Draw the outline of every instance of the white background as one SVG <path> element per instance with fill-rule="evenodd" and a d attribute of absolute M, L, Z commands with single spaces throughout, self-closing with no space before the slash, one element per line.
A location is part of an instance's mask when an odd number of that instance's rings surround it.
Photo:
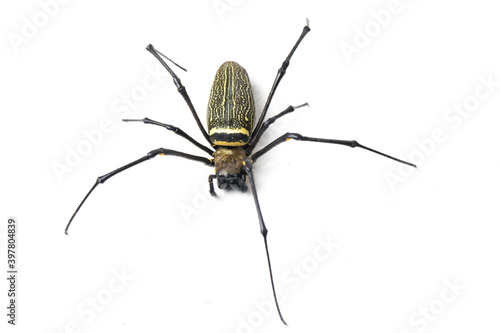
<path fill-rule="evenodd" d="M 0 283 L 1 325 L 13 332 L 362 332 L 448 332 L 499 331 L 500 291 L 498 224 L 498 158 L 500 87 L 496 86 L 466 118 L 452 122 L 443 118 L 452 106 L 474 101 L 476 90 L 487 93 L 479 78 L 500 81 L 498 32 L 500 23 L 493 1 L 400 1 L 397 12 L 381 27 L 370 12 L 380 13 L 390 7 L 390 1 L 235 1 L 72 1 L 59 5 L 45 23 L 42 6 L 36 1 L 20 1 L 1 4 L 1 183 L 2 246 L 5 250 L 7 217 L 18 219 L 18 326 L 6 325 L 7 281 Z M 218 199 L 207 198 L 209 167 L 181 159 L 159 157 L 127 171 L 98 187 L 77 216 L 67 237 L 63 232 L 70 215 L 98 177 L 161 146 L 204 156 L 203 152 L 169 131 L 145 124 L 121 122 L 122 112 L 115 112 L 123 96 L 138 92 L 157 62 L 145 49 L 149 42 L 188 69 L 187 74 L 175 68 L 191 97 L 203 123 L 211 84 L 217 67 L 226 60 L 238 61 L 250 74 L 259 114 L 277 71 L 309 18 L 311 31 L 295 54 L 268 113 L 272 116 L 292 104 L 311 103 L 273 125 L 261 142 L 265 144 L 287 131 L 328 138 L 355 139 L 368 146 L 405 159 L 416 159 L 419 169 L 408 176 L 397 163 L 360 149 L 289 141 L 256 162 L 255 175 L 263 212 L 269 231 L 269 242 L 276 283 L 282 294 L 281 308 L 289 327 L 282 325 L 273 306 L 265 306 L 272 299 L 264 249 L 251 193 L 219 193 Z M 180 127 L 205 145 L 191 114 L 170 80 L 166 77 L 127 113 L 129 118 L 147 117 Z M 85 131 L 94 133 L 103 119 L 110 119 L 113 129 L 91 145 L 90 152 L 58 178 L 53 165 L 67 163 L 68 151 L 86 144 Z M 16 47 L 9 41 L 35 19 L 40 27 Z M 340 48 L 343 42 L 360 48 L 348 60 Z M 427 143 L 437 128 L 445 138 L 434 145 Z M 319 245 L 329 239 L 339 245 L 329 253 Z M 374 29 L 363 46 L 359 30 Z M 123 285 L 114 277 L 123 271 L 131 278 Z M 386 175 L 401 177 L 391 188 Z M 449 290 L 450 282 L 466 289 Z M 1 261 L 5 271 L 6 255 L 2 249 Z M 99 312 L 90 306 L 95 298 Z"/>

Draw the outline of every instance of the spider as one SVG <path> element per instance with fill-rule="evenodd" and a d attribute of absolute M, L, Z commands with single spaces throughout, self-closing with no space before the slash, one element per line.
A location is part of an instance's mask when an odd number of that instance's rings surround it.
<path fill-rule="evenodd" d="M 137 121 L 163 127 L 186 139 L 212 157 L 208 158 L 164 148 L 159 148 L 151 151 L 146 155 L 109 173 L 99 177 L 79 205 L 66 226 L 65 233 L 83 204 L 96 187 L 121 172 L 159 155 L 166 156 L 175 156 L 203 163 L 208 166 L 215 168 L 215 173 L 208 176 L 210 195 L 216 196 L 213 181 L 217 180 L 218 188 L 222 190 L 238 190 L 244 192 L 250 187 L 255 203 L 261 232 L 264 241 L 272 289 L 275 303 L 281 321 L 286 325 L 280 310 L 276 294 L 268 247 L 267 237 L 268 231 L 264 222 L 258 198 L 252 169 L 255 162 L 263 155 L 282 143 L 291 140 L 316 142 L 342 145 L 354 148 L 358 147 L 411 166 L 416 167 L 414 164 L 404 161 L 360 144 L 354 140 L 327 139 L 304 136 L 298 133 L 285 133 L 258 151 L 253 152 L 264 132 L 279 118 L 299 108 L 307 105 L 290 106 L 276 115 L 265 120 L 267 111 L 277 87 L 284 76 L 294 53 L 310 29 L 308 20 L 297 41 L 279 69 L 258 121 L 255 125 L 255 108 L 253 95 L 248 74 L 244 68 L 235 62 L 229 61 L 222 64 L 216 73 L 209 98 L 207 114 L 207 132 L 204 128 L 185 88 L 178 77 L 162 57 L 166 59 L 182 69 L 181 67 L 157 50 L 150 44 L 146 49 L 155 56 L 170 74 L 177 89 L 187 104 L 201 132 L 209 144 L 211 148 L 200 143 L 177 127 L 149 119 L 123 119 L 123 121 Z"/>

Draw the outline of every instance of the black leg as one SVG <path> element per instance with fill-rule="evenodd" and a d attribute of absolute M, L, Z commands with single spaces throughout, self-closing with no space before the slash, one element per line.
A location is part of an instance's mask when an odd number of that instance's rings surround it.
<path fill-rule="evenodd" d="M 261 127 L 261 128 L 258 133 L 252 135 L 256 138 L 251 146 L 250 144 L 246 150 L 247 155 L 250 155 L 260 139 L 260 138 L 267 129 L 272 124 L 279 118 L 285 115 L 294 111 L 295 109 L 303 107 L 308 105 L 308 103 L 306 103 L 296 106 L 290 106 L 286 109 L 275 116 L 272 117 L 265 121 Z"/>
<path fill-rule="evenodd" d="M 177 127 L 159 122 L 152 120 L 148 118 L 144 118 L 142 119 L 123 119 L 124 122 L 130 122 L 134 121 L 138 122 L 142 122 L 146 124 L 151 124 L 166 128 L 168 130 L 172 131 L 176 134 L 186 139 L 192 143 L 199 148 L 206 152 L 210 155 L 212 156 L 214 152 L 213 150 L 209 148 L 204 146 L 195 140 L 181 129 Z"/>
<path fill-rule="evenodd" d="M 216 192 L 214 190 L 213 179 L 217 178 L 217 175 L 209 175 L 208 182 L 209 180 L 209 191 L 211 195 L 215 197 L 216 196 Z"/>
<path fill-rule="evenodd" d="M 110 178 L 123 171 L 138 164 L 153 158 L 159 155 L 166 155 L 182 157 L 188 159 L 200 162 L 213 167 L 213 160 L 198 156 L 188 154 L 168 149 L 163 148 L 159 148 L 150 152 L 145 156 L 139 159 L 121 167 L 109 173 L 102 176 L 98 177 L 95 183 L 84 198 L 75 211 L 68 223 L 65 229 L 65 233 L 68 234 L 68 230 L 74 218 L 78 212 L 81 207 L 89 196 L 98 185 L 103 183 Z"/>
<path fill-rule="evenodd" d="M 212 143 L 208 134 L 201 123 L 201 122 L 192 103 L 188 94 L 185 87 L 183 86 L 181 81 L 168 65 L 161 57 L 157 50 L 152 46 L 154 45 L 149 44 L 146 49 L 155 56 L 171 75 L 179 93 L 181 94 L 191 111 L 194 118 L 200 130 L 207 141 L 211 144 Z"/>
<path fill-rule="evenodd" d="M 255 134 L 259 132 L 266 115 L 268 109 L 271 101 L 278 86 L 281 80 L 285 74 L 291 58 L 302 40 L 310 30 L 308 20 L 299 38 L 289 54 L 278 71 L 278 72 L 271 89 L 260 117 L 258 122 L 255 127 L 253 133 Z M 250 141 L 250 146 L 254 146 L 255 136 Z"/>
<path fill-rule="evenodd" d="M 299 141 L 306 141 L 328 143 L 332 144 L 336 144 L 348 146 L 353 148 L 358 147 L 375 153 L 396 161 L 416 168 L 416 165 L 399 159 L 378 151 L 362 145 L 354 140 L 346 140 L 326 139 L 307 137 L 297 133 L 286 133 L 262 149 L 251 156 L 252 160 L 255 161 L 261 156 L 269 151 L 278 145 L 291 139 Z"/>
<path fill-rule="evenodd" d="M 171 62 L 172 63 L 179 68 L 186 72 L 188 71 L 183 67 L 178 64 L 168 57 L 158 50 L 155 51 L 164 58 Z"/>
<path fill-rule="evenodd" d="M 249 179 L 250 185 L 255 203 L 259 220 L 261 233 L 264 239 L 266 254 L 268 262 L 268 266 L 270 274 L 271 281 L 274 298 L 278 312 L 280 318 L 285 325 L 287 325 L 282 316 L 279 306 L 276 294 L 269 253 L 267 241 L 267 237 L 268 231 L 265 225 L 261 211 L 256 190 L 252 168 L 252 160 L 247 157 L 244 162 L 244 167 Z"/>

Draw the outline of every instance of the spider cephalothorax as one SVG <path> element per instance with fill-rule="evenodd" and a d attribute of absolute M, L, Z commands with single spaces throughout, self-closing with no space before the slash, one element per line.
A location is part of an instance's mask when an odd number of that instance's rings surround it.
<path fill-rule="evenodd" d="M 244 166 L 244 161 L 247 156 L 244 149 L 241 147 L 218 147 L 214 154 L 215 177 L 217 178 L 218 189 L 224 189 L 240 190 L 244 193 L 247 189 L 246 180 L 246 175 L 243 168 Z"/>

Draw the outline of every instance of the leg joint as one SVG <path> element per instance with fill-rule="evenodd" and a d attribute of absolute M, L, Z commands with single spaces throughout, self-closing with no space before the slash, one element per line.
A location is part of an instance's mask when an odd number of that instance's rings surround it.
<path fill-rule="evenodd" d="M 162 148 L 159 148 L 151 151 L 147 154 L 147 158 L 150 159 L 156 157 L 158 155 L 166 155 L 170 153 L 170 150 Z"/>
<path fill-rule="evenodd" d="M 268 230 L 265 225 L 261 225 L 261 234 L 265 237 L 267 237 L 268 231 Z"/>
<path fill-rule="evenodd" d="M 285 137 L 287 141 L 291 139 L 297 140 L 300 141 L 304 138 L 303 137 L 301 134 L 297 133 L 287 133 L 286 132 Z"/>
<path fill-rule="evenodd" d="M 286 59 L 282 64 L 281 68 L 278 70 L 278 74 L 281 75 L 285 75 L 285 74 L 290 62 L 289 59 Z"/>

